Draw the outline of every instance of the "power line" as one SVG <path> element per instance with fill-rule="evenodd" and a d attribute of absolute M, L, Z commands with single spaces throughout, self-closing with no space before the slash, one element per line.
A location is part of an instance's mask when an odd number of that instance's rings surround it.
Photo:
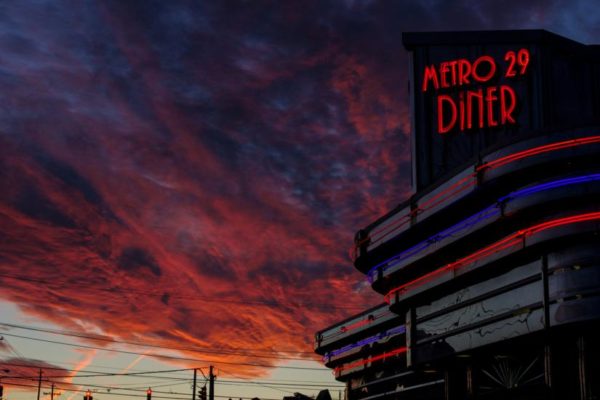
<path fill-rule="evenodd" d="M 268 382 L 248 381 L 244 381 L 218 380 L 219 384 L 231 385 L 235 386 L 258 385 L 268 385 L 286 387 L 304 388 L 317 387 L 330 387 L 343 388 L 346 386 L 338 385 L 332 385 L 327 383 L 319 384 L 313 384 L 309 383 L 305 384 L 280 383 L 276 382 Z"/>
<path fill-rule="evenodd" d="M 85 367 L 102 369 L 115 370 L 121 371 L 124 368 L 120 367 L 111 367 L 104 365 L 90 364 Z M 53 365 L 59 365 L 63 364 L 70 365 L 79 365 L 79 363 L 51 360 L 48 359 L 44 361 Z M 59 368 L 55 367 L 51 369 L 57 369 L 76 372 L 85 371 L 87 369 L 80 369 L 76 370 L 63 367 Z M 142 370 L 131 368 L 130 371 L 137 372 L 145 372 Z M 16 366 L 22 366 L 27 367 L 28 365 L 13 364 Z M 21 356 L 23 357 L 19 358 L 25 360 L 29 358 Z M 179 372 L 172 372 L 174 373 L 178 373 L 187 371 L 187 369 Z M 100 371 L 89 371 L 91 372 L 104 373 Z M 2 332 L 0 332 L 0 341 L 2 336 Z M 168 379 L 172 379 L 170 376 Z M 5 363 L 3 362 L 0 361 L 0 363 Z M 50 367 L 47 368 L 50 369 Z"/>
<path fill-rule="evenodd" d="M 104 336 L 96 335 L 90 335 L 78 332 L 51 329 L 0 322 L 0 325 L 13 328 L 54 334 L 57 335 L 68 336 L 119 344 L 125 344 L 170 350 L 178 350 L 212 354 L 224 354 L 239 355 L 260 358 L 272 358 L 284 360 L 293 360 L 302 361 L 306 360 L 305 358 L 276 356 L 272 355 L 254 354 L 236 350 L 250 350 L 248 349 L 235 349 L 217 348 L 217 350 L 204 348 L 190 347 L 172 347 L 156 345 L 132 341 L 118 340 Z M 275 353 L 290 353 L 314 355 L 313 352 L 274 350 L 255 350 L 256 352 Z"/>
<path fill-rule="evenodd" d="M 67 346 L 81 348 L 91 349 L 112 352 L 125 354 L 142 355 L 150 357 L 190 361 L 205 363 L 210 363 L 230 365 L 241 366 L 251 366 L 265 368 L 276 368 L 300 370 L 329 371 L 329 369 L 323 368 L 300 367 L 284 366 L 280 366 L 264 364 L 254 363 L 232 362 L 216 360 L 197 359 L 193 358 L 158 354 L 150 354 L 124 350 L 111 349 L 93 346 L 55 341 L 46 339 L 35 338 L 19 335 L 11 334 L 3 332 L 2 335 L 24 339 Z"/>
<path fill-rule="evenodd" d="M 230 399 L 234 398 L 238 398 L 238 397 L 239 396 L 231 395 L 214 395 L 214 397 L 219 398 L 226 398 Z M 269 398 L 261 397 L 260 400 L 280 400 L 282 399 Z M 245 400 L 244 399 L 250 400 L 256 396 L 252 396 L 254 397 L 239 397 L 239 399 Z"/>
<path fill-rule="evenodd" d="M 94 375 L 85 375 L 75 376 L 71 375 L 61 376 L 49 376 L 46 378 L 65 377 L 73 378 L 90 377 L 100 377 L 123 376 L 128 376 L 132 377 L 165 373 L 188 371 L 194 370 L 192 368 L 187 368 L 183 369 L 160 370 L 150 371 L 141 371 L 135 372 L 117 373 L 94 371 L 88 371 Z M 19 367 L 26 367 L 36 369 L 41 368 L 47 370 L 55 370 L 71 372 L 79 372 L 76 370 L 42 365 L 26 364 L 20 364 L 0 361 L 0 364 Z M 154 376 L 157 378 L 190 381 L 190 378 L 168 377 L 162 377 Z M 43 340 L 34 338 L 33 340 Z M 16 336 L 15 334 L 10 336 Z"/>
<path fill-rule="evenodd" d="M 133 389 L 141 390 L 145 390 L 149 387 L 155 388 L 158 387 L 167 387 L 174 386 L 187 385 L 191 383 L 191 380 L 187 381 L 179 382 L 172 382 L 164 383 L 165 381 L 164 380 L 160 381 L 138 382 L 132 383 L 124 383 L 122 382 L 118 383 L 118 386 L 134 386 Z M 84 386 L 88 385 L 88 383 L 79 382 L 75 383 L 72 383 L 77 385 Z M 108 383 L 107 386 L 111 386 Z"/>
<path fill-rule="evenodd" d="M 278 384 L 272 386 L 264 383 L 262 382 L 256 382 L 256 381 L 252 383 L 254 383 L 259 386 L 269 389 L 279 391 L 286 393 L 293 393 L 286 390 L 281 390 L 283 389 L 278 388 L 278 386 L 283 386 Z M 314 387 L 298 386 L 291 386 L 294 388 L 299 388 L 314 389 Z M 221 370 L 229 375 L 243 379 L 228 371 L 225 371 L 221 369 Z M 227 382 L 224 384 L 228 384 L 228 382 L 236 382 L 234 381 L 221 381 L 220 379 L 219 383 Z M 243 384 L 239 384 L 238 386 L 244 386 Z M 287 386 L 284 386 L 285 387 L 287 388 Z M 322 387 L 324 386 L 319 386 Z M 330 386 L 333 387 L 335 386 Z"/>
<path fill-rule="evenodd" d="M 239 377 L 243 381 L 235 380 L 219 379 L 219 384 L 244 385 L 267 385 L 297 387 L 338 387 L 343 388 L 343 386 L 332 384 L 328 382 L 310 381 L 281 380 L 269 381 L 249 381 Z M 191 378 L 169 377 L 160 377 L 156 376 L 156 378 L 162 378 L 162 381 L 142 382 L 132 383 L 132 385 L 140 385 L 145 384 L 157 387 L 173 386 L 191 383 Z M 75 379 L 89 377 L 105 377 L 122 376 L 131 377 L 133 373 L 115 373 L 92 371 L 87 371 L 91 373 L 96 373 L 99 375 L 91 375 L 77 376 L 69 375 L 68 377 Z M 185 368 L 187 369 L 147 371 L 139 371 L 133 377 L 139 377 L 141 375 L 153 375 L 158 373 L 177 372 L 186 372 L 194 369 Z M 4 362 L 0 362 L 1 365 L 40 368 L 40 366 Z M 53 370 L 58 370 L 72 372 L 80 372 L 76 370 L 54 367 L 41 367 L 42 369 Z M 21 376 L 17 378 L 28 379 L 38 379 L 34 376 Z M 77 382 L 72 384 L 84 386 L 91 385 L 85 382 Z M 180 381 L 176 383 L 162 383 L 166 380 Z M 235 376 L 229 372 L 221 369 L 224 373 Z M 48 376 L 54 378 L 62 376 Z M 127 385 L 124 383 L 119 383 L 119 385 Z M 139 390 L 145 390 L 142 386 Z M 198 369 L 202 372 L 202 368 Z"/>
<path fill-rule="evenodd" d="M 256 385 L 275 390 L 279 390 L 288 393 L 293 393 L 287 390 L 281 390 L 280 388 L 290 389 L 291 388 L 313 390 L 316 388 L 343 388 L 344 386 L 324 384 L 319 385 L 309 384 L 289 384 L 273 382 L 250 382 L 228 381 L 220 380 L 219 383 L 226 386 L 236 386 L 241 387 L 256 386 Z M 117 385 L 100 385 L 84 382 L 70 383 L 70 385 L 81 387 L 106 389 L 112 394 L 112 390 L 117 390 L 144 393 L 146 392 L 146 387 L 134 388 L 130 388 L 122 387 L 123 384 Z M 176 384 L 152 385 L 153 389 L 153 393 L 188 396 L 190 393 L 167 391 L 157 391 L 153 388 L 178 385 L 183 383 L 178 383 Z M 24 377 L 4 376 L 5 379 L 14 379 L 37 380 L 37 377 Z M 59 384 L 62 382 L 54 382 Z"/>
<path fill-rule="evenodd" d="M 282 390 L 292 388 L 299 389 L 332 388 L 342 388 L 343 386 L 330 385 L 326 382 L 316 383 L 304 383 L 300 381 L 296 383 L 268 382 L 244 381 L 220 380 L 219 383 L 226 386 L 232 386 L 245 387 L 258 385 L 265 388 L 284 392 L 285 393 L 294 393 L 287 390 Z M 81 387 L 87 387 L 105 389 L 111 394 L 120 395 L 122 394 L 111 392 L 114 391 L 145 392 L 146 388 L 126 388 L 121 386 L 124 384 L 116 385 L 100 385 L 87 382 L 72 382 L 71 385 Z M 154 393 L 163 394 L 188 396 L 189 393 L 153 390 Z M 4 376 L 8 379 L 18 379 L 37 380 L 38 378 L 33 376 L 29 377 L 24 377 Z M 189 383 L 189 379 L 188 382 L 170 383 L 162 385 L 153 385 L 153 387 L 159 387 L 179 385 L 185 383 Z M 176 370 L 170 370 L 166 371 L 146 371 L 141 374 L 151 374 L 163 372 L 170 372 Z M 123 373 L 117 375 L 130 376 L 132 374 Z M 58 388 L 68 391 L 76 391 L 66 388 Z M 60 376 L 48 376 L 46 378 L 56 378 Z M 49 381 L 45 378 L 44 382 Z M 113 376 L 113 373 L 108 376 Z M 155 397 L 160 399 L 160 396 Z M 108 375 L 101 375 L 103 377 Z M 33 384 L 31 387 L 35 387 Z"/>
<path fill-rule="evenodd" d="M 111 391 L 116 390 L 140 392 L 146 393 L 147 388 L 142 388 L 138 389 L 134 388 L 128 388 L 120 387 L 116 385 L 102 385 L 86 383 L 78 383 L 58 382 L 54 382 L 56 383 L 63 384 L 67 383 L 74 386 L 82 386 L 94 388 L 106 389 Z M 153 393 L 178 395 L 189 396 L 189 393 L 178 392 L 164 391 L 159 391 L 153 390 Z M 3 376 L 4 379 L 16 379 L 35 380 L 39 379 L 36 377 L 23 377 L 7 376 Z M 50 380 L 44 379 L 47 383 Z"/>
<path fill-rule="evenodd" d="M 70 389 L 68 388 L 55 386 L 55 390 L 60 390 L 68 392 L 81 393 L 85 393 L 87 390 L 75 389 Z M 118 393 L 114 393 L 110 392 L 105 394 L 113 396 L 118 396 L 135 397 L 140 398 L 141 394 Z M 188 400 L 190 397 L 178 397 L 152 396 L 155 398 L 161 399 L 180 400 Z M 37 388 L 37 385 L 30 385 L 10 382 L 10 386 L 24 387 Z M 41 388 L 51 388 L 51 386 L 43 385 L 42 384 Z M 93 393 L 99 393 L 98 391 Z"/>

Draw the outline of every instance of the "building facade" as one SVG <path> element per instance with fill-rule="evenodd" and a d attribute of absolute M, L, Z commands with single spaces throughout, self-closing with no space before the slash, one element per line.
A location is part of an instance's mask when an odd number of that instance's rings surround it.
<path fill-rule="evenodd" d="M 402 40 L 410 55 L 412 178 L 414 195 L 356 234 L 354 266 L 368 279 L 373 290 L 382 295 L 382 304 L 316 333 L 315 350 L 339 380 L 347 384 L 348 399 L 596 399 L 600 397 L 600 352 L 597 342 L 600 332 L 600 47 L 577 43 L 543 30 L 513 31 L 405 33 Z"/>

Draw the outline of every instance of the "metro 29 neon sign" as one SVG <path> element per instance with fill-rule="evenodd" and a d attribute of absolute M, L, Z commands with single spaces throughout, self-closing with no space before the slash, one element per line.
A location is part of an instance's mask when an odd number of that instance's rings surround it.
<path fill-rule="evenodd" d="M 509 85 L 492 85 L 499 73 L 499 67 L 495 59 L 487 54 L 472 61 L 461 59 L 443 62 L 438 65 L 426 66 L 424 71 L 422 91 L 427 92 L 431 90 L 442 91 L 437 96 L 435 103 L 437 107 L 437 123 L 438 133 L 444 134 L 453 130 L 465 131 L 476 128 L 490 128 L 512 124 L 516 124 L 515 114 L 517 106 L 517 97 L 514 89 Z M 504 78 L 510 79 L 525 75 L 530 61 L 530 52 L 524 48 L 517 51 L 508 51 L 504 56 L 502 65 Z M 452 89 L 476 85 L 480 87 L 453 92 Z"/>

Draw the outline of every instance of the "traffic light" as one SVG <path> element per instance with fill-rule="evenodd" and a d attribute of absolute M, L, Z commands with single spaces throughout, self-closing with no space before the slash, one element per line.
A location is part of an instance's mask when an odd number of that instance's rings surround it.
<path fill-rule="evenodd" d="M 3 398 L 3 386 L 4 385 L 0 384 L 0 400 Z"/>
<path fill-rule="evenodd" d="M 150 388 L 148 388 L 147 393 L 147 400 L 151 400 L 152 396 L 152 389 Z"/>
<path fill-rule="evenodd" d="M 200 400 L 207 400 L 207 390 L 206 386 L 203 386 L 200 390 Z"/>
<path fill-rule="evenodd" d="M 91 395 L 91 391 L 89 390 L 87 390 L 84 396 L 84 400 L 93 400 L 93 396 Z"/>

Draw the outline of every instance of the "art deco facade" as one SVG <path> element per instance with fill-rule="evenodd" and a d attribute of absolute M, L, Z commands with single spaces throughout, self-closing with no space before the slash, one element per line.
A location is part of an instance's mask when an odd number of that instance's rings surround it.
<path fill-rule="evenodd" d="M 600 50 L 595 46 L 586 46 L 544 31 L 405 33 L 402 41 L 411 54 L 411 83 L 413 181 L 414 195 L 394 209 L 356 234 L 354 264 L 382 297 L 382 304 L 316 333 L 316 351 L 333 370 L 337 379 L 347 383 L 348 399 L 592 399 L 600 397 L 599 366 L 600 308 Z"/>

